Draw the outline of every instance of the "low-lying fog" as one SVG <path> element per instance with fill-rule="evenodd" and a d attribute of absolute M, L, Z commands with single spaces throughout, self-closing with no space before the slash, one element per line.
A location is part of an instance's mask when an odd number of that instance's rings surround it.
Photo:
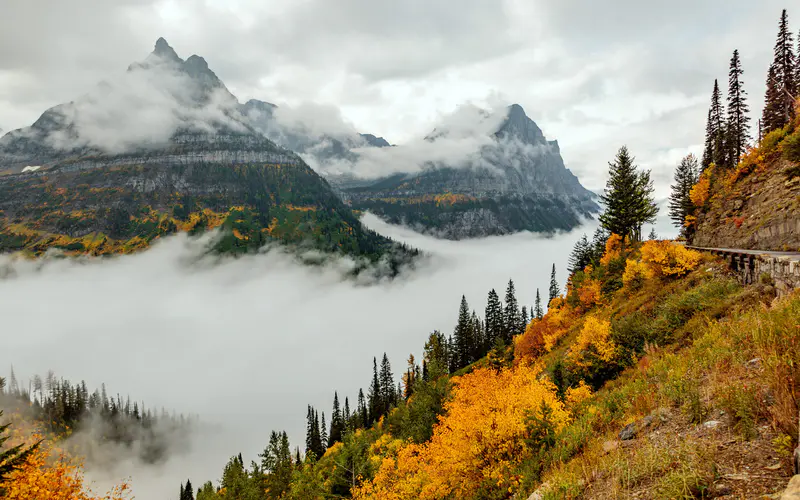
<path fill-rule="evenodd" d="M 366 286 L 343 280 L 334 265 L 323 268 L 303 267 L 279 252 L 230 260 L 214 266 L 192 266 L 185 263 L 195 250 L 182 235 L 170 238 L 144 253 L 80 266 L 66 261 L 51 261 L 36 272 L 29 263 L 15 263 L 16 277 L 0 281 L 0 305 L 4 346 L 0 351 L 0 373 L 7 376 L 12 363 L 20 381 L 52 369 L 57 376 L 74 381 L 85 379 L 91 389 L 105 382 L 110 392 L 182 413 L 198 414 L 203 422 L 220 425 L 217 430 L 197 434 L 190 456 L 176 457 L 158 469 L 130 464 L 118 468 L 110 477 L 94 473 L 99 482 L 131 476 L 137 498 L 158 498 L 177 493 L 179 482 L 191 478 L 195 485 L 219 478 L 227 458 L 241 451 L 247 464 L 265 448 L 271 429 L 288 431 L 293 446 L 304 446 L 306 405 L 312 404 L 329 417 L 334 389 L 354 407 L 359 386 L 366 390 L 371 375 L 372 357 L 387 352 L 397 377 L 403 371 L 409 352 L 419 358 L 426 336 L 434 329 L 452 333 L 462 293 L 482 317 L 487 293 L 492 287 L 503 297 L 508 278 L 514 278 L 520 305 L 533 305 L 537 286 L 546 296 L 551 266 L 555 262 L 562 289 L 569 253 L 580 234 L 594 232 L 593 224 L 549 239 L 529 233 L 459 242 L 438 240 L 386 224 L 369 215 L 364 222 L 380 232 L 424 250 L 431 254 L 416 270 L 392 281 Z"/>

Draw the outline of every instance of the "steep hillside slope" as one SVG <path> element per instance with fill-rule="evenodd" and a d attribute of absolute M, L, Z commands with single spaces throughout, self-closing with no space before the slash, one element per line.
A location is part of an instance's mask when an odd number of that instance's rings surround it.
<path fill-rule="evenodd" d="M 582 217 L 589 217 L 599 210 L 594 194 L 585 189 L 578 180 L 564 165 L 557 141 L 547 141 L 542 132 L 519 105 L 511 105 L 498 128 L 491 133 L 491 144 L 481 147 L 480 151 L 464 164 L 432 163 L 417 174 L 395 175 L 370 184 L 344 189 L 344 196 L 354 208 L 373 212 L 392 223 L 404 224 L 446 238 L 457 239 L 509 233 L 524 230 L 545 232 L 570 229 L 580 225 Z M 433 144 L 450 134 L 448 130 L 434 131 L 427 139 Z"/>
<path fill-rule="evenodd" d="M 700 196 L 699 202 L 703 205 L 697 217 L 697 225 L 693 240 L 694 245 L 708 247 L 723 247 L 768 250 L 800 251 L 800 152 L 800 126 L 797 120 L 783 129 L 775 131 L 766 136 L 760 146 L 748 152 L 734 171 L 715 170 L 705 174 L 705 179 L 701 179 L 701 189 L 711 189 L 707 197 Z"/>
<path fill-rule="evenodd" d="M 198 55 L 182 61 L 165 40 L 159 39 L 153 52 L 144 62 L 132 64 L 120 80 L 102 84 L 95 91 L 76 100 L 47 110 L 31 127 L 10 132 L 0 139 L 0 170 L 10 175 L 0 176 L 0 251 L 26 250 L 38 255 L 52 246 L 72 253 L 102 254 L 133 251 L 147 247 L 155 238 L 177 231 L 195 232 L 222 226 L 224 235 L 215 247 L 221 251 L 239 252 L 256 249 L 271 241 L 309 245 L 316 249 L 375 259 L 390 253 L 401 259 L 410 254 L 385 238 L 364 228 L 329 185 L 294 153 L 276 145 L 250 126 L 236 99 Z"/>

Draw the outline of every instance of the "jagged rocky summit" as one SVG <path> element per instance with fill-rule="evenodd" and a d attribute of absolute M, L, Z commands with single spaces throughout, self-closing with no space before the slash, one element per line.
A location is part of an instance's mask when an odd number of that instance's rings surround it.
<path fill-rule="evenodd" d="M 343 196 L 355 209 L 372 211 L 389 222 L 408 225 L 419 230 L 450 239 L 459 239 L 511 233 L 524 230 L 542 232 L 572 229 L 599 211 L 596 195 L 583 187 L 576 176 L 565 167 L 557 141 L 548 141 L 536 123 L 527 116 L 521 106 L 514 104 L 505 110 L 506 115 L 491 135 L 490 143 L 482 146 L 476 154 L 459 164 L 429 163 L 420 172 L 394 175 L 372 182 L 342 187 Z M 447 139 L 447 131 L 435 131 L 425 139 L 432 142 Z"/>
<path fill-rule="evenodd" d="M 236 254 L 257 249 L 272 241 L 377 260 L 391 253 L 393 263 L 411 254 L 388 239 L 366 229 L 326 182 L 295 153 L 274 143 L 256 129 L 246 115 L 248 104 L 241 105 L 201 57 L 194 55 L 183 61 L 162 37 L 145 60 L 130 65 L 125 75 L 101 85 L 72 102 L 49 108 L 32 126 L 9 132 L 0 139 L 0 174 L 0 207 L 0 251 L 23 250 L 37 255 L 56 247 L 65 253 L 125 253 L 148 247 L 157 238 L 180 230 L 195 233 L 211 228 L 223 228 L 215 249 Z"/>

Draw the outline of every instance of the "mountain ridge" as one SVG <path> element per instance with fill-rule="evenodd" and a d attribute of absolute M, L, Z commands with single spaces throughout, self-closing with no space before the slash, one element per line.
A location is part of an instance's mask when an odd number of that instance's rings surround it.
<path fill-rule="evenodd" d="M 212 250 L 236 254 L 254 251 L 273 241 L 376 261 L 388 256 L 393 271 L 415 253 L 362 226 L 351 210 L 343 204 L 330 185 L 293 152 L 279 146 L 255 130 L 239 113 L 239 102 L 198 55 L 183 61 L 162 37 L 144 62 L 131 64 L 120 81 L 102 83 L 94 93 L 46 110 L 30 127 L 14 131 L 0 138 L 0 169 L 12 175 L 0 176 L 0 250 L 40 255 L 55 247 L 66 254 L 116 254 L 144 249 L 160 237 L 180 231 L 195 233 L 218 228 L 223 230 Z M 115 142 L 116 136 L 92 126 L 91 118 L 120 115 L 119 102 L 139 90 L 142 124 L 155 126 L 148 113 L 154 113 L 170 126 L 161 135 L 144 133 L 139 141 Z M 134 115 L 126 123 L 109 123 L 110 131 L 121 136 L 138 124 Z M 40 165 L 35 172 L 19 173 L 28 165 Z"/>

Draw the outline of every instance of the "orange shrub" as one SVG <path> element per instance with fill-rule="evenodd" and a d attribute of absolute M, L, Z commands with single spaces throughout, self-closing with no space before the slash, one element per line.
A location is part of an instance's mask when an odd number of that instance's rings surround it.
<path fill-rule="evenodd" d="M 436 426 L 431 440 L 422 444 L 407 444 L 395 454 L 387 454 L 380 459 L 380 467 L 373 480 L 354 490 L 354 498 L 401 499 L 471 498 L 484 485 L 514 492 L 520 479 L 511 473 L 515 465 L 530 452 L 525 442 L 526 418 L 529 414 L 540 414 L 543 401 L 553 410 L 553 419 L 557 430 L 567 423 L 570 417 L 557 397 L 552 382 L 537 379 L 541 367 L 520 366 L 499 371 L 482 368 L 460 377 L 455 377 L 452 399 L 445 404 L 445 412 Z"/>
<path fill-rule="evenodd" d="M 587 310 L 591 308 L 595 305 L 601 303 L 601 287 L 602 285 L 598 279 L 588 278 L 581 283 L 581 285 L 577 290 L 578 297 L 582 307 Z"/>
<path fill-rule="evenodd" d="M 701 260 L 701 253 L 688 249 L 681 245 L 674 244 L 667 241 L 646 241 L 641 248 L 642 261 L 651 271 L 654 276 L 679 277 L 687 274 L 698 266 Z"/>
<path fill-rule="evenodd" d="M 603 257 L 601 258 L 600 263 L 605 266 L 609 264 L 610 261 L 620 256 L 624 239 L 619 235 L 615 234 L 611 234 L 607 240 Z"/>
<path fill-rule="evenodd" d="M 713 168 L 713 163 L 711 167 L 710 165 L 701 176 L 697 183 L 692 188 L 690 192 L 690 198 L 693 204 L 697 207 L 704 207 L 708 200 L 710 195 L 710 179 Z"/>

